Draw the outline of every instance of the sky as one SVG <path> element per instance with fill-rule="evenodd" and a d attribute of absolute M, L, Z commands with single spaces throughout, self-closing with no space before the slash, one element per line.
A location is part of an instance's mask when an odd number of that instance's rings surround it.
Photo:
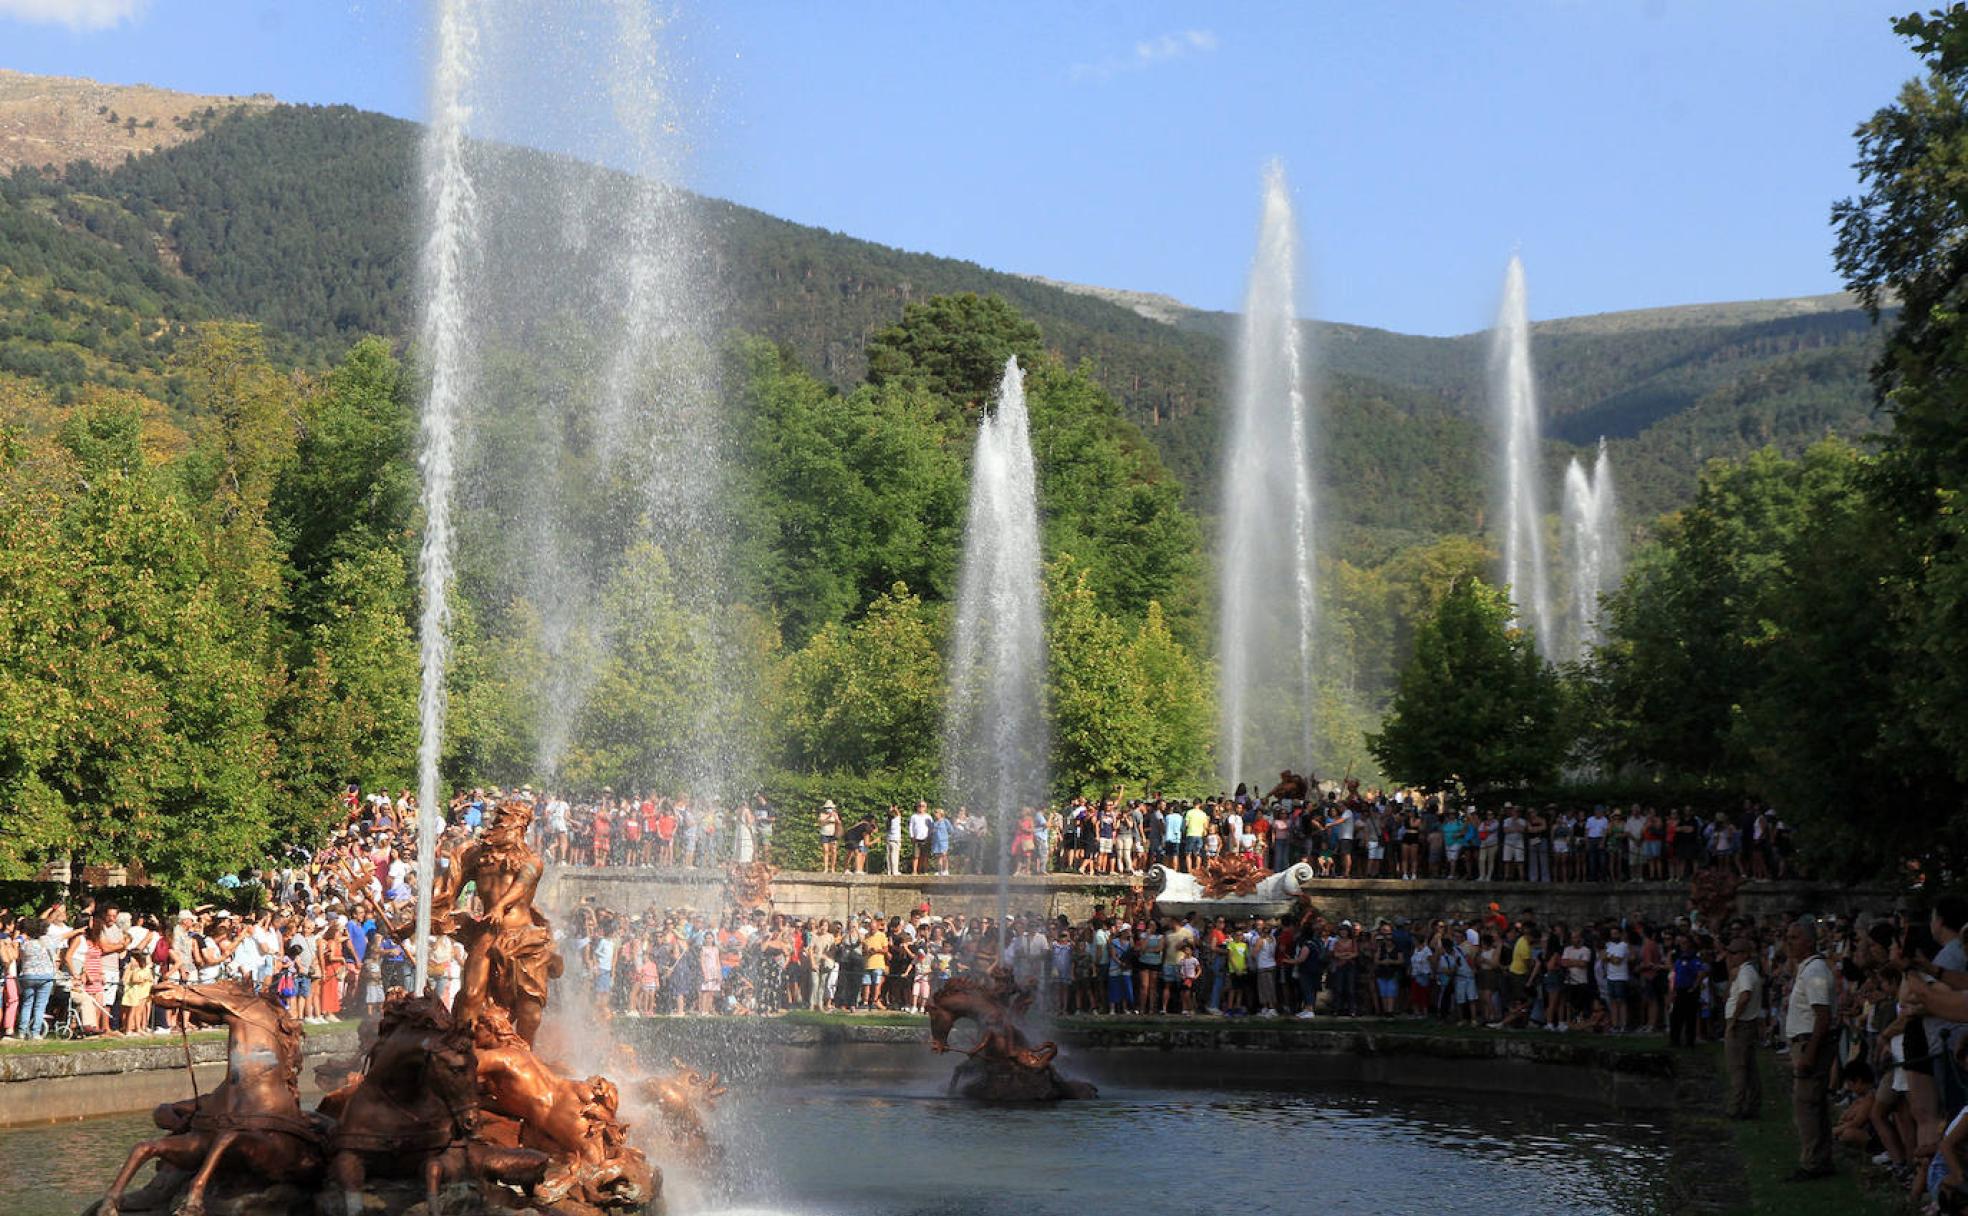
<path fill-rule="evenodd" d="M 1023 274 L 1164 293 L 1203 308 L 1237 308 L 1254 246 L 1263 165 L 1279 158 L 1293 186 L 1301 232 L 1300 310 L 1308 315 L 1417 333 L 1466 333 L 1488 325 L 1510 253 L 1525 257 L 1533 317 L 1837 291 L 1828 207 L 1855 190 L 1853 129 L 1920 67 L 1888 22 L 1910 0 L 1491 0 L 1487 3 L 1136 2 L 812 3 L 658 4 L 678 178 L 687 186 L 800 222 Z M 425 112 L 427 5 L 408 0 L 0 0 L 0 67 L 210 93 L 271 93 L 287 102 L 342 103 L 415 119 Z M 618 162 L 619 134 L 595 88 L 595 24 L 561 15 L 635 0 L 534 0 L 524 34 L 495 52 L 515 62 L 489 134 Z"/>

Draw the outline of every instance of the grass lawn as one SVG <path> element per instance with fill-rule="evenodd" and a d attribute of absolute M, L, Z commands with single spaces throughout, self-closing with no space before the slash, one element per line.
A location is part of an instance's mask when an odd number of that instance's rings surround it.
<path fill-rule="evenodd" d="M 857 1026 L 927 1026 L 927 1015 L 898 1011 L 885 1011 L 877 1013 L 847 1013 L 838 1011 L 802 1009 L 789 1011 L 783 1019 L 794 1024 L 849 1027 Z"/>
<path fill-rule="evenodd" d="M 1751 1201 L 1743 1216 L 1901 1216 L 1914 1210 L 1890 1185 L 1882 1172 L 1859 1173 L 1856 1155 L 1843 1148 L 1836 1153 L 1837 1176 L 1809 1182 L 1789 1182 L 1784 1179 L 1797 1165 L 1798 1143 L 1791 1112 L 1792 1079 L 1787 1058 L 1764 1052 L 1758 1054 L 1762 1070 L 1763 1095 L 1762 1118 L 1753 1122 L 1724 1121 L 1746 1169 Z M 1713 1053 L 1718 1071 L 1723 1065 L 1719 1049 Z"/>
<path fill-rule="evenodd" d="M 28 1041 L 12 1038 L 0 1040 L 0 1055 L 30 1055 L 85 1052 L 133 1048 L 177 1046 L 182 1042 L 180 1034 L 121 1037 L 94 1037 L 73 1040 L 47 1039 Z M 192 1031 L 188 1037 L 194 1043 L 225 1041 L 227 1032 L 222 1028 Z M 318 1035 L 356 1026 L 355 1020 L 345 1020 L 334 1024 L 308 1026 L 303 1029 L 310 1035 Z"/>
<path fill-rule="evenodd" d="M 46 1039 L 31 1041 L 8 1039 L 0 1042 L 0 1055 L 30 1055 L 91 1052 L 126 1048 L 176 1046 L 180 1043 L 180 1036 L 174 1034 L 169 1036 L 114 1037 L 94 1037 L 77 1040 Z M 192 1042 L 223 1042 L 227 1036 L 223 1028 L 193 1032 L 188 1036 Z"/>

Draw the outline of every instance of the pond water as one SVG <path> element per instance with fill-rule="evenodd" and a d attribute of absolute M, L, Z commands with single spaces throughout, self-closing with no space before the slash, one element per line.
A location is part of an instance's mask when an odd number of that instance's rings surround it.
<path fill-rule="evenodd" d="M 727 1097 L 716 1119 L 730 1162 L 725 1177 L 702 1180 L 667 1171 L 673 1213 L 768 1213 L 795 1216 L 1101 1216 L 1105 1213 L 1221 1212 L 1252 1216 L 1313 1211 L 1376 1214 L 1432 1211 L 1561 1214 L 1640 1214 L 1662 1206 L 1665 1126 L 1654 1120 L 1517 1101 L 1484 1103 L 1405 1092 L 1104 1088 L 1099 1099 L 1040 1109 L 983 1108 L 935 1097 L 802 1085 Z M 99 1195 L 133 1142 L 151 1130 L 143 1115 L 0 1132 L 0 1212 L 8 1216 L 74 1216 Z"/>

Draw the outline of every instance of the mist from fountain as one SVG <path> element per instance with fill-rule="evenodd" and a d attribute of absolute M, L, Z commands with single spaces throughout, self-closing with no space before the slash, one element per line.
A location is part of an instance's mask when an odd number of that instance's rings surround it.
<path fill-rule="evenodd" d="M 1491 349 L 1491 394 L 1500 439 L 1499 468 L 1502 499 L 1504 578 L 1509 587 L 1517 623 L 1530 630 L 1541 652 L 1549 658 L 1555 643 L 1542 532 L 1540 424 L 1530 349 L 1525 275 L 1521 258 L 1513 254 L 1508 266 Z"/>
<path fill-rule="evenodd" d="M 1582 661 L 1605 639 L 1601 618 L 1604 597 L 1617 588 L 1620 578 L 1621 558 L 1618 514 L 1609 451 L 1603 436 L 1590 474 L 1576 456 L 1568 463 L 1562 514 L 1570 590 L 1569 628 L 1565 658 Z"/>
<path fill-rule="evenodd" d="M 476 50 L 476 33 L 466 0 L 444 0 L 438 5 L 431 90 L 431 117 L 421 149 L 425 236 L 418 269 L 422 299 L 419 338 L 430 371 L 419 429 L 424 523 L 418 566 L 421 596 L 417 852 L 417 895 L 414 989 L 420 995 L 426 987 L 436 838 L 441 827 L 444 798 L 438 769 L 443 750 L 453 549 L 452 516 L 458 419 L 473 375 L 467 343 L 468 291 L 479 250 L 475 186 L 465 158 L 466 125 L 471 109 L 467 93 Z"/>
<path fill-rule="evenodd" d="M 1008 909 L 1009 843 L 1020 812 L 1043 804 L 1048 792 L 1048 734 L 1043 712 L 1043 684 L 1046 660 L 1035 470 L 1022 371 L 1014 357 L 1006 362 L 998 393 L 978 427 L 960 569 L 946 717 L 946 780 L 952 800 L 986 813 L 999 841 L 998 922 L 1001 947 Z"/>
<path fill-rule="evenodd" d="M 562 231 L 583 244 L 604 226 L 603 209 L 618 209 L 599 297 L 586 309 L 598 340 L 591 357 L 591 420 L 577 441 L 560 432 L 546 436 L 549 459 L 574 445 L 592 457 L 582 476 L 607 482 L 619 479 L 638 508 L 634 531 L 695 572 L 717 565 L 723 537 L 715 506 L 721 478 L 714 391 L 680 347 L 700 337 L 694 321 L 708 311 L 689 248 L 700 242 L 683 194 L 673 183 L 679 171 L 670 132 L 679 123 L 657 25 L 645 0 L 603 0 L 604 15 L 590 34 L 601 46 L 597 64 L 616 136 L 611 149 L 627 174 L 618 197 L 596 190 L 594 175 L 566 174 L 556 181 Z M 581 516 L 594 507 L 562 492 L 534 504 L 529 585 L 538 611 L 544 664 L 536 729 L 535 775 L 552 783 L 592 689 L 614 646 L 614 623 L 601 609 L 600 587 L 611 572 L 571 539 L 594 524 Z M 728 748 L 701 746 L 692 750 L 706 760 L 687 776 L 699 789 L 725 772 Z M 697 723 L 701 742 L 716 734 L 718 719 L 709 713 Z"/>
<path fill-rule="evenodd" d="M 1251 269 L 1239 339 L 1229 443 L 1223 477 L 1220 589 L 1220 694 L 1223 777 L 1228 784 L 1246 777 L 1245 762 L 1258 756 L 1308 772 L 1313 762 L 1315 633 L 1316 629 L 1312 406 L 1306 391 L 1302 336 L 1295 301 L 1296 230 L 1283 167 L 1275 161 L 1266 169 L 1258 246 Z"/>

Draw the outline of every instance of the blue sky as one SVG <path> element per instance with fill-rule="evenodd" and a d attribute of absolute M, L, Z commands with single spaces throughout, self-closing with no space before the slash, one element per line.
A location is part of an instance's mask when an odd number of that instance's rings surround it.
<path fill-rule="evenodd" d="M 1235 307 L 1255 237 L 1261 165 L 1282 158 L 1296 192 L 1305 258 L 1300 306 L 1308 314 L 1414 332 L 1459 333 L 1487 325 L 1509 252 L 1524 253 L 1534 317 L 1836 290 L 1827 207 L 1853 189 L 1851 129 L 1918 69 L 1887 21 L 1910 0 L 1786 0 L 1184 5 L 1152 3 L 728 3 L 662 5 L 688 185 L 799 221 L 1017 272 L 1169 293 L 1200 307 Z M 208 92 L 269 92 L 290 101 L 347 103 L 413 118 L 424 110 L 424 5 L 400 0 L 0 0 L 0 66 Z M 533 38 L 566 36 L 573 48 L 502 107 L 509 137 L 607 155 L 612 127 L 582 92 L 574 27 L 542 21 Z"/>

